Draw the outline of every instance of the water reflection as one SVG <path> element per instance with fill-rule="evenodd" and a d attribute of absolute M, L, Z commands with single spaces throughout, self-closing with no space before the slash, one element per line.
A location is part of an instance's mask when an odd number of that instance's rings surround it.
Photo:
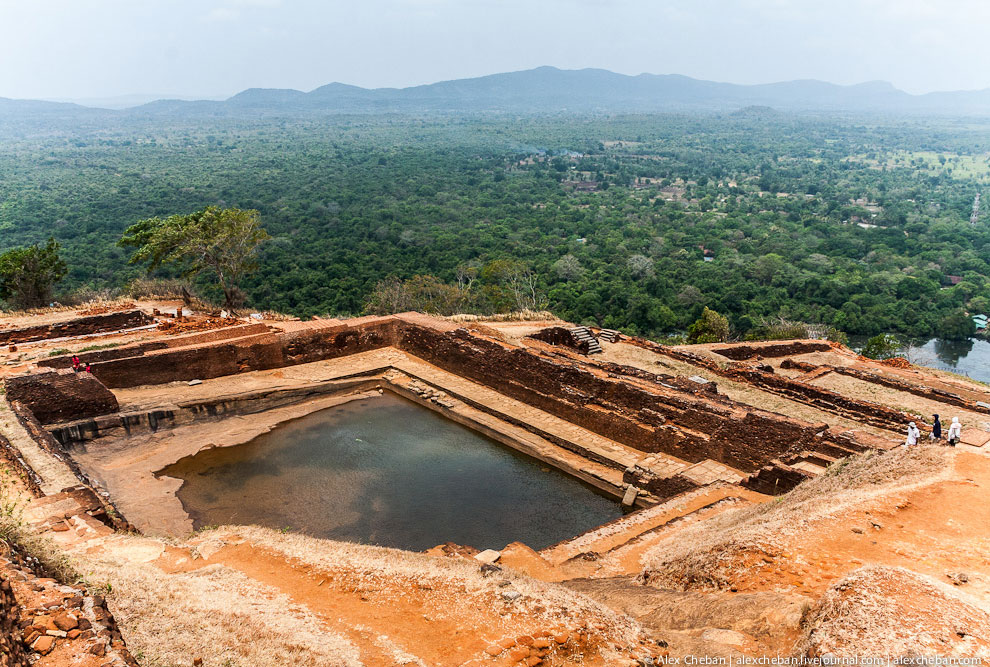
<path fill-rule="evenodd" d="M 990 341 L 979 338 L 971 338 L 964 340 L 955 340 L 933 339 L 912 341 L 901 350 L 901 354 L 913 364 L 945 370 L 965 375 L 982 382 L 990 383 Z M 867 342 L 868 336 L 850 336 L 850 347 L 860 353 Z"/>
<path fill-rule="evenodd" d="M 932 341 L 935 355 L 945 364 L 952 367 L 956 367 L 961 359 L 964 358 L 973 350 L 975 343 L 975 339 L 957 340 L 950 340 L 936 339 Z"/>
<path fill-rule="evenodd" d="M 913 362 L 919 364 L 963 374 L 983 382 L 990 382 L 990 342 L 982 339 L 971 338 L 966 340 L 956 341 L 933 339 L 926 341 L 917 348 L 922 352 Z"/>
<path fill-rule="evenodd" d="M 500 549 L 516 539 L 538 550 L 622 515 L 620 504 L 559 471 L 501 445 L 413 403 L 388 393 L 381 397 L 356 401 L 285 423 L 243 445 L 206 450 L 166 468 L 162 473 L 185 480 L 177 495 L 197 526 L 220 524 L 257 524 L 275 528 L 289 528 L 315 536 L 420 550 L 448 541 L 479 547 Z"/>

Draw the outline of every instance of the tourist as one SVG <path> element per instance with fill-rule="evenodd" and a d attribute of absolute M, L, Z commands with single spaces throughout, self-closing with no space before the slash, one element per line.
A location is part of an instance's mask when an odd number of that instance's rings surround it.
<path fill-rule="evenodd" d="M 953 447 L 957 445 L 961 438 L 961 425 L 957 417 L 953 417 L 947 433 L 948 444 Z"/>
<path fill-rule="evenodd" d="M 920 436 L 920 431 L 916 426 L 915 422 L 910 422 L 908 426 L 907 433 L 907 438 L 905 442 L 905 446 L 913 446 L 918 444 L 918 440 Z"/>
<path fill-rule="evenodd" d="M 92 373 L 91 366 L 91 364 L 87 363 L 85 366 L 85 372 L 90 373 Z"/>
<path fill-rule="evenodd" d="M 942 427 L 939 415 L 935 413 L 930 438 L 933 442 L 937 442 L 941 440 L 942 436 Z"/>
<path fill-rule="evenodd" d="M 80 368 L 80 360 L 78 356 L 73 354 L 72 359 L 72 366 L 74 371 L 79 372 Z"/>

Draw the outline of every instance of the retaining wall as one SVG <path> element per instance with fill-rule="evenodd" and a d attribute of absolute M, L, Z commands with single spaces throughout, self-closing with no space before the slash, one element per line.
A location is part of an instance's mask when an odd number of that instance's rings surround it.
<path fill-rule="evenodd" d="M 822 352 L 831 350 L 831 346 L 827 341 L 805 340 L 792 340 L 775 343 L 766 343 L 750 345 L 742 344 L 736 344 L 724 347 L 714 347 L 710 348 L 712 352 L 733 360 L 738 361 L 753 359 L 757 357 L 772 358 L 797 355 L 815 352 Z"/>
<path fill-rule="evenodd" d="M 282 334 L 269 333 L 212 345 L 155 351 L 144 355 L 105 361 L 93 366 L 93 372 L 107 387 L 118 388 L 220 377 L 250 371 L 267 370 L 345 356 L 389 346 L 394 343 L 394 320 L 390 318 L 368 318 L 364 322 Z"/>
<path fill-rule="evenodd" d="M 14 329 L 0 330 L 0 344 L 14 344 L 42 340 L 102 333 L 145 326 L 154 322 L 152 317 L 140 310 L 130 310 L 83 317 L 56 323 Z"/>
<path fill-rule="evenodd" d="M 741 410 L 732 406 L 715 404 L 684 392 L 655 393 L 621 380 L 599 376 L 580 365 L 472 335 L 463 330 L 445 332 L 401 322 L 398 347 L 439 367 L 482 384 L 595 432 L 642 451 L 651 452 L 661 451 L 695 463 L 708 458 L 751 472 L 788 451 L 808 448 L 825 425 L 807 424 L 778 415 Z"/>
<path fill-rule="evenodd" d="M 113 348 L 76 353 L 82 364 L 89 363 L 93 364 L 123 358 L 141 356 L 154 351 L 182 347 L 189 347 L 234 338 L 240 338 L 269 332 L 268 326 L 262 323 L 229 327 L 170 338 L 131 344 Z M 71 368 L 73 353 L 40 360 L 37 365 L 52 368 Z"/>

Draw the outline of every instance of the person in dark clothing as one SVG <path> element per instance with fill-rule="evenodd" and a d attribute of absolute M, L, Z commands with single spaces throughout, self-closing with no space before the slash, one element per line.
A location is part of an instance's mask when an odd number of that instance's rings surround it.
<path fill-rule="evenodd" d="M 930 437 L 932 441 L 937 442 L 941 440 L 942 436 L 942 427 L 939 415 L 935 413 Z"/>

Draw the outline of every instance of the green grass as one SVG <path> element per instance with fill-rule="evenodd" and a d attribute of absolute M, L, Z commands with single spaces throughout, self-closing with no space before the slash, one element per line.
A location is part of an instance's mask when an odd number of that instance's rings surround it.
<path fill-rule="evenodd" d="M 113 348 L 118 347 L 122 344 L 120 343 L 108 343 L 104 344 L 100 344 L 92 345 L 81 348 L 78 352 L 86 352 Z"/>
<path fill-rule="evenodd" d="M 974 155 L 927 151 L 912 151 L 900 150 L 870 158 L 865 155 L 851 156 L 849 160 L 873 165 L 877 167 L 884 166 L 888 169 L 904 168 L 924 171 L 933 175 L 951 171 L 952 176 L 959 179 L 973 179 L 979 181 L 990 181 L 990 157 L 983 154 Z"/>

